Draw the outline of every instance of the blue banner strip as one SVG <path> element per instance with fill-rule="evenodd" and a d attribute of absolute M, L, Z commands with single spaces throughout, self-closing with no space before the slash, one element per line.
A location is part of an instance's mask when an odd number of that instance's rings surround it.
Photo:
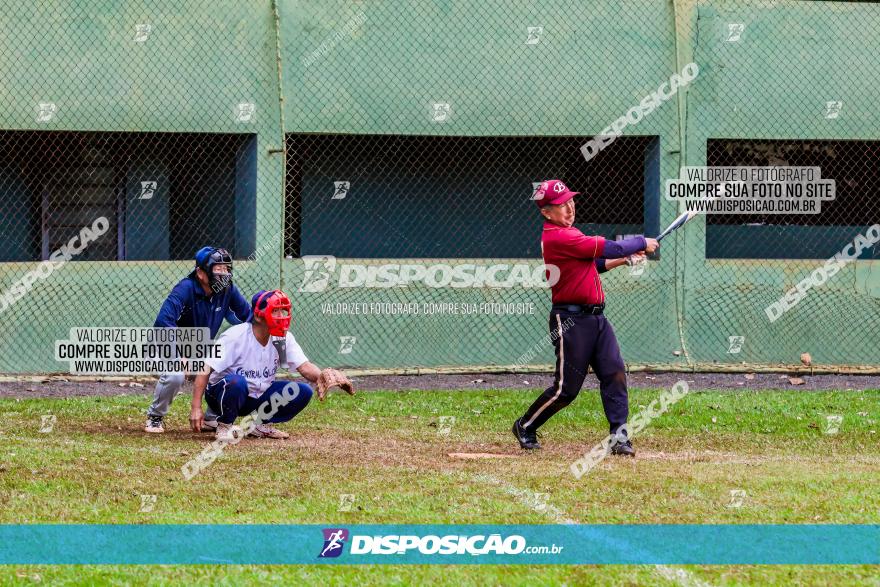
<path fill-rule="evenodd" d="M 0 525 L 0 564 L 703 564 L 880 564 L 880 525 L 354 525 L 333 527 L 314 525 Z"/>

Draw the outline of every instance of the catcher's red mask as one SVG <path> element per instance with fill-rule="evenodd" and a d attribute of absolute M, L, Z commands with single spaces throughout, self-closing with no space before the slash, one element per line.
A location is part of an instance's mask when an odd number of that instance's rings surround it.
<path fill-rule="evenodd" d="M 260 316 L 266 323 L 271 336 L 285 336 L 290 324 L 291 318 L 291 304 L 289 298 L 281 290 L 263 291 L 255 295 L 251 314 Z M 276 310 L 282 310 L 281 315 L 276 316 Z"/>

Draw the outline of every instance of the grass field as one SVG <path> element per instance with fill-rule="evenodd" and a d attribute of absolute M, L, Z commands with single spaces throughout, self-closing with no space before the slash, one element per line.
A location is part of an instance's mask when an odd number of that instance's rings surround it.
<path fill-rule="evenodd" d="M 579 481 L 572 476 L 567 466 L 602 438 L 606 430 L 598 394 L 586 392 L 542 429 L 543 451 L 523 455 L 509 433 L 510 423 L 536 395 L 532 390 L 365 392 L 353 398 L 337 394 L 321 405 L 315 400 L 294 422 L 283 426 L 293 434 L 289 441 L 247 440 L 233 447 L 193 480 L 185 482 L 179 469 L 212 438 L 187 431 L 188 397 L 178 398 L 167 421 L 168 432 L 158 438 L 141 432 L 146 396 L 0 400 L 0 522 L 5 523 L 302 523 L 332 525 L 379 523 L 561 523 L 561 518 L 581 523 L 880 523 L 880 391 L 795 392 L 791 391 L 692 392 L 635 438 L 636 460 L 608 459 Z M 39 582 L 57 584 L 214 584 L 271 583 L 492 585 L 577 584 L 616 585 L 880 585 L 877 566 L 726 566 L 659 568 L 651 566 L 400 566 L 58 566 L 9 566 L 0 568 L 1 584 Z M 659 396 L 661 390 L 639 389 L 630 391 L 633 414 Z M 471 461 L 448 456 L 457 451 L 498 453 L 515 456 Z M 843 416 L 838 434 L 825 434 L 827 415 Z M 52 432 L 40 432 L 42 414 L 57 416 Z M 731 490 L 744 490 L 741 506 L 732 501 Z M 155 505 L 144 507 L 142 495 L 156 495 Z"/>

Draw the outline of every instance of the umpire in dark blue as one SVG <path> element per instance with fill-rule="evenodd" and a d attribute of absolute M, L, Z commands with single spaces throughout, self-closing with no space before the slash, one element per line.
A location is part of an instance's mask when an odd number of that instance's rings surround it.
<path fill-rule="evenodd" d="M 239 324 L 247 320 L 251 306 L 232 282 L 232 258 L 226 249 L 207 246 L 200 249 L 195 256 L 195 267 L 190 274 L 175 285 L 163 304 L 154 323 L 154 327 L 198 327 L 209 328 L 211 339 L 215 338 L 224 319 L 233 324 Z M 163 420 L 174 398 L 184 383 L 184 372 L 161 374 L 155 390 L 154 400 L 148 411 L 145 432 L 154 433 L 164 433 Z M 205 416 L 205 430 L 216 430 L 216 416 L 209 411 Z"/>

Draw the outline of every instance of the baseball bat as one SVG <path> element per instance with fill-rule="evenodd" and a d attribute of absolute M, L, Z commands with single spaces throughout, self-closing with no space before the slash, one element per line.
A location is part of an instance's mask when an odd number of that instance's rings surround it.
<path fill-rule="evenodd" d="M 655 238 L 658 242 L 674 231 L 678 229 L 697 215 L 697 212 L 693 211 L 689 212 L 685 212 L 680 215 L 659 235 Z"/>
<path fill-rule="evenodd" d="M 664 238 L 682 226 L 696 216 L 697 212 L 685 212 L 681 214 L 663 231 L 655 238 L 659 242 Z M 660 259 L 660 255 L 659 251 L 655 251 L 655 253 L 647 255 L 649 259 L 656 261 Z"/>

